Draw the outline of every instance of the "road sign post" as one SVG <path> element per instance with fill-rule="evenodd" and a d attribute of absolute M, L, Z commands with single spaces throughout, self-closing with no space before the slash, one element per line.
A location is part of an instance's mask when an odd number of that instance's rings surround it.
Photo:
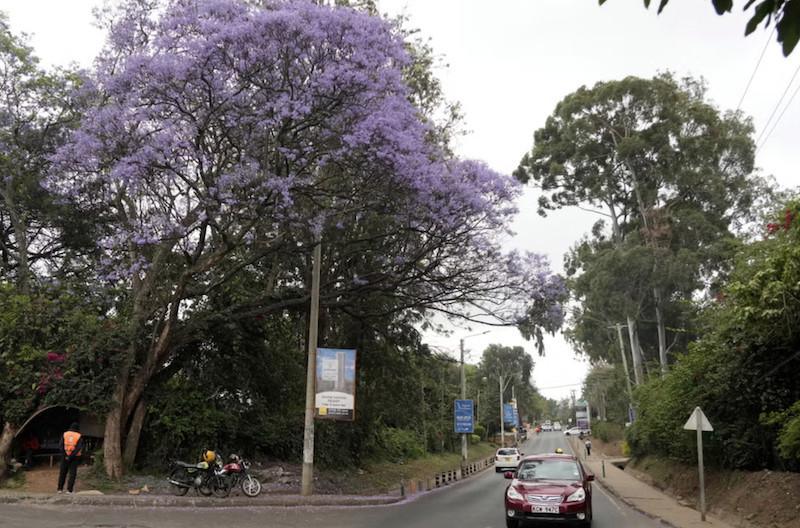
<path fill-rule="evenodd" d="M 696 407 L 683 427 L 686 430 L 695 430 L 697 437 L 698 464 L 700 496 L 700 503 L 701 521 L 706 521 L 706 511 L 704 482 L 704 467 L 703 456 L 702 431 L 713 431 L 713 428 L 708 420 L 702 411 L 700 407 Z"/>

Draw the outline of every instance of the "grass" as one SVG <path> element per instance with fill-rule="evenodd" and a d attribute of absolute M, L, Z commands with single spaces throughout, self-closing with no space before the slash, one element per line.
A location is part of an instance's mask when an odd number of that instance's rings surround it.
<path fill-rule="evenodd" d="M 421 480 L 432 477 L 434 474 L 459 468 L 461 461 L 460 453 L 442 453 L 429 455 L 402 463 L 382 462 L 367 463 L 362 469 L 352 469 L 329 471 L 322 472 L 321 478 L 327 479 L 343 493 L 351 493 L 356 494 L 377 492 L 382 493 L 399 490 L 401 480 Z M 483 442 L 469 446 L 469 462 L 475 462 L 493 456 L 497 447 L 488 443 Z"/>
<path fill-rule="evenodd" d="M 11 475 L 5 480 L 0 483 L 0 488 L 11 490 L 18 490 L 24 487 L 25 483 L 25 473 L 21 470 Z"/>

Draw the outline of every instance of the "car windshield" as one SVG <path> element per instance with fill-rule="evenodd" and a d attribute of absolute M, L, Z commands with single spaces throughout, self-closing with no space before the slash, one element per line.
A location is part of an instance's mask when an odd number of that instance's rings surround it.
<path fill-rule="evenodd" d="M 497 455 L 503 456 L 516 455 L 518 454 L 516 449 L 499 449 L 497 453 Z"/>
<path fill-rule="evenodd" d="M 521 464 L 517 472 L 517 478 L 521 480 L 565 480 L 574 481 L 580 479 L 580 472 L 576 462 L 569 460 L 544 459 L 536 460 L 526 461 Z"/>

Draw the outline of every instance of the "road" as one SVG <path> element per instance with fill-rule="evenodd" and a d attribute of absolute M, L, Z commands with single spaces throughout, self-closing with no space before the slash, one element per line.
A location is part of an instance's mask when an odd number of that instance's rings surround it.
<path fill-rule="evenodd" d="M 0 528 L 197 528 L 227 526 L 242 528 L 429 528 L 433 527 L 504 528 L 503 494 L 508 481 L 491 469 L 468 480 L 419 496 L 415 499 L 389 506 L 348 508 L 229 508 L 175 509 L 163 508 L 145 509 L 79 508 L 67 506 L 40 506 L 0 505 Z M 632 510 L 612 497 L 595 482 L 593 489 L 594 528 L 663 528 L 663 525 Z M 569 445 L 560 431 L 540 434 L 526 442 L 521 448 L 524 453 L 552 452 L 559 446 L 569 453 Z"/>

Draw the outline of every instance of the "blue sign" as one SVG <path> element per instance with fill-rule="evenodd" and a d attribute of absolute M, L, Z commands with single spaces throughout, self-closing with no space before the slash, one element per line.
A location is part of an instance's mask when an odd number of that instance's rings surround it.
<path fill-rule="evenodd" d="M 503 418 L 505 424 L 513 425 L 516 423 L 515 416 L 515 411 L 511 403 L 504 403 L 503 406 L 504 415 Z"/>
<path fill-rule="evenodd" d="M 454 404 L 454 425 L 456 433 L 474 433 L 473 410 L 473 400 L 455 400 Z"/>

